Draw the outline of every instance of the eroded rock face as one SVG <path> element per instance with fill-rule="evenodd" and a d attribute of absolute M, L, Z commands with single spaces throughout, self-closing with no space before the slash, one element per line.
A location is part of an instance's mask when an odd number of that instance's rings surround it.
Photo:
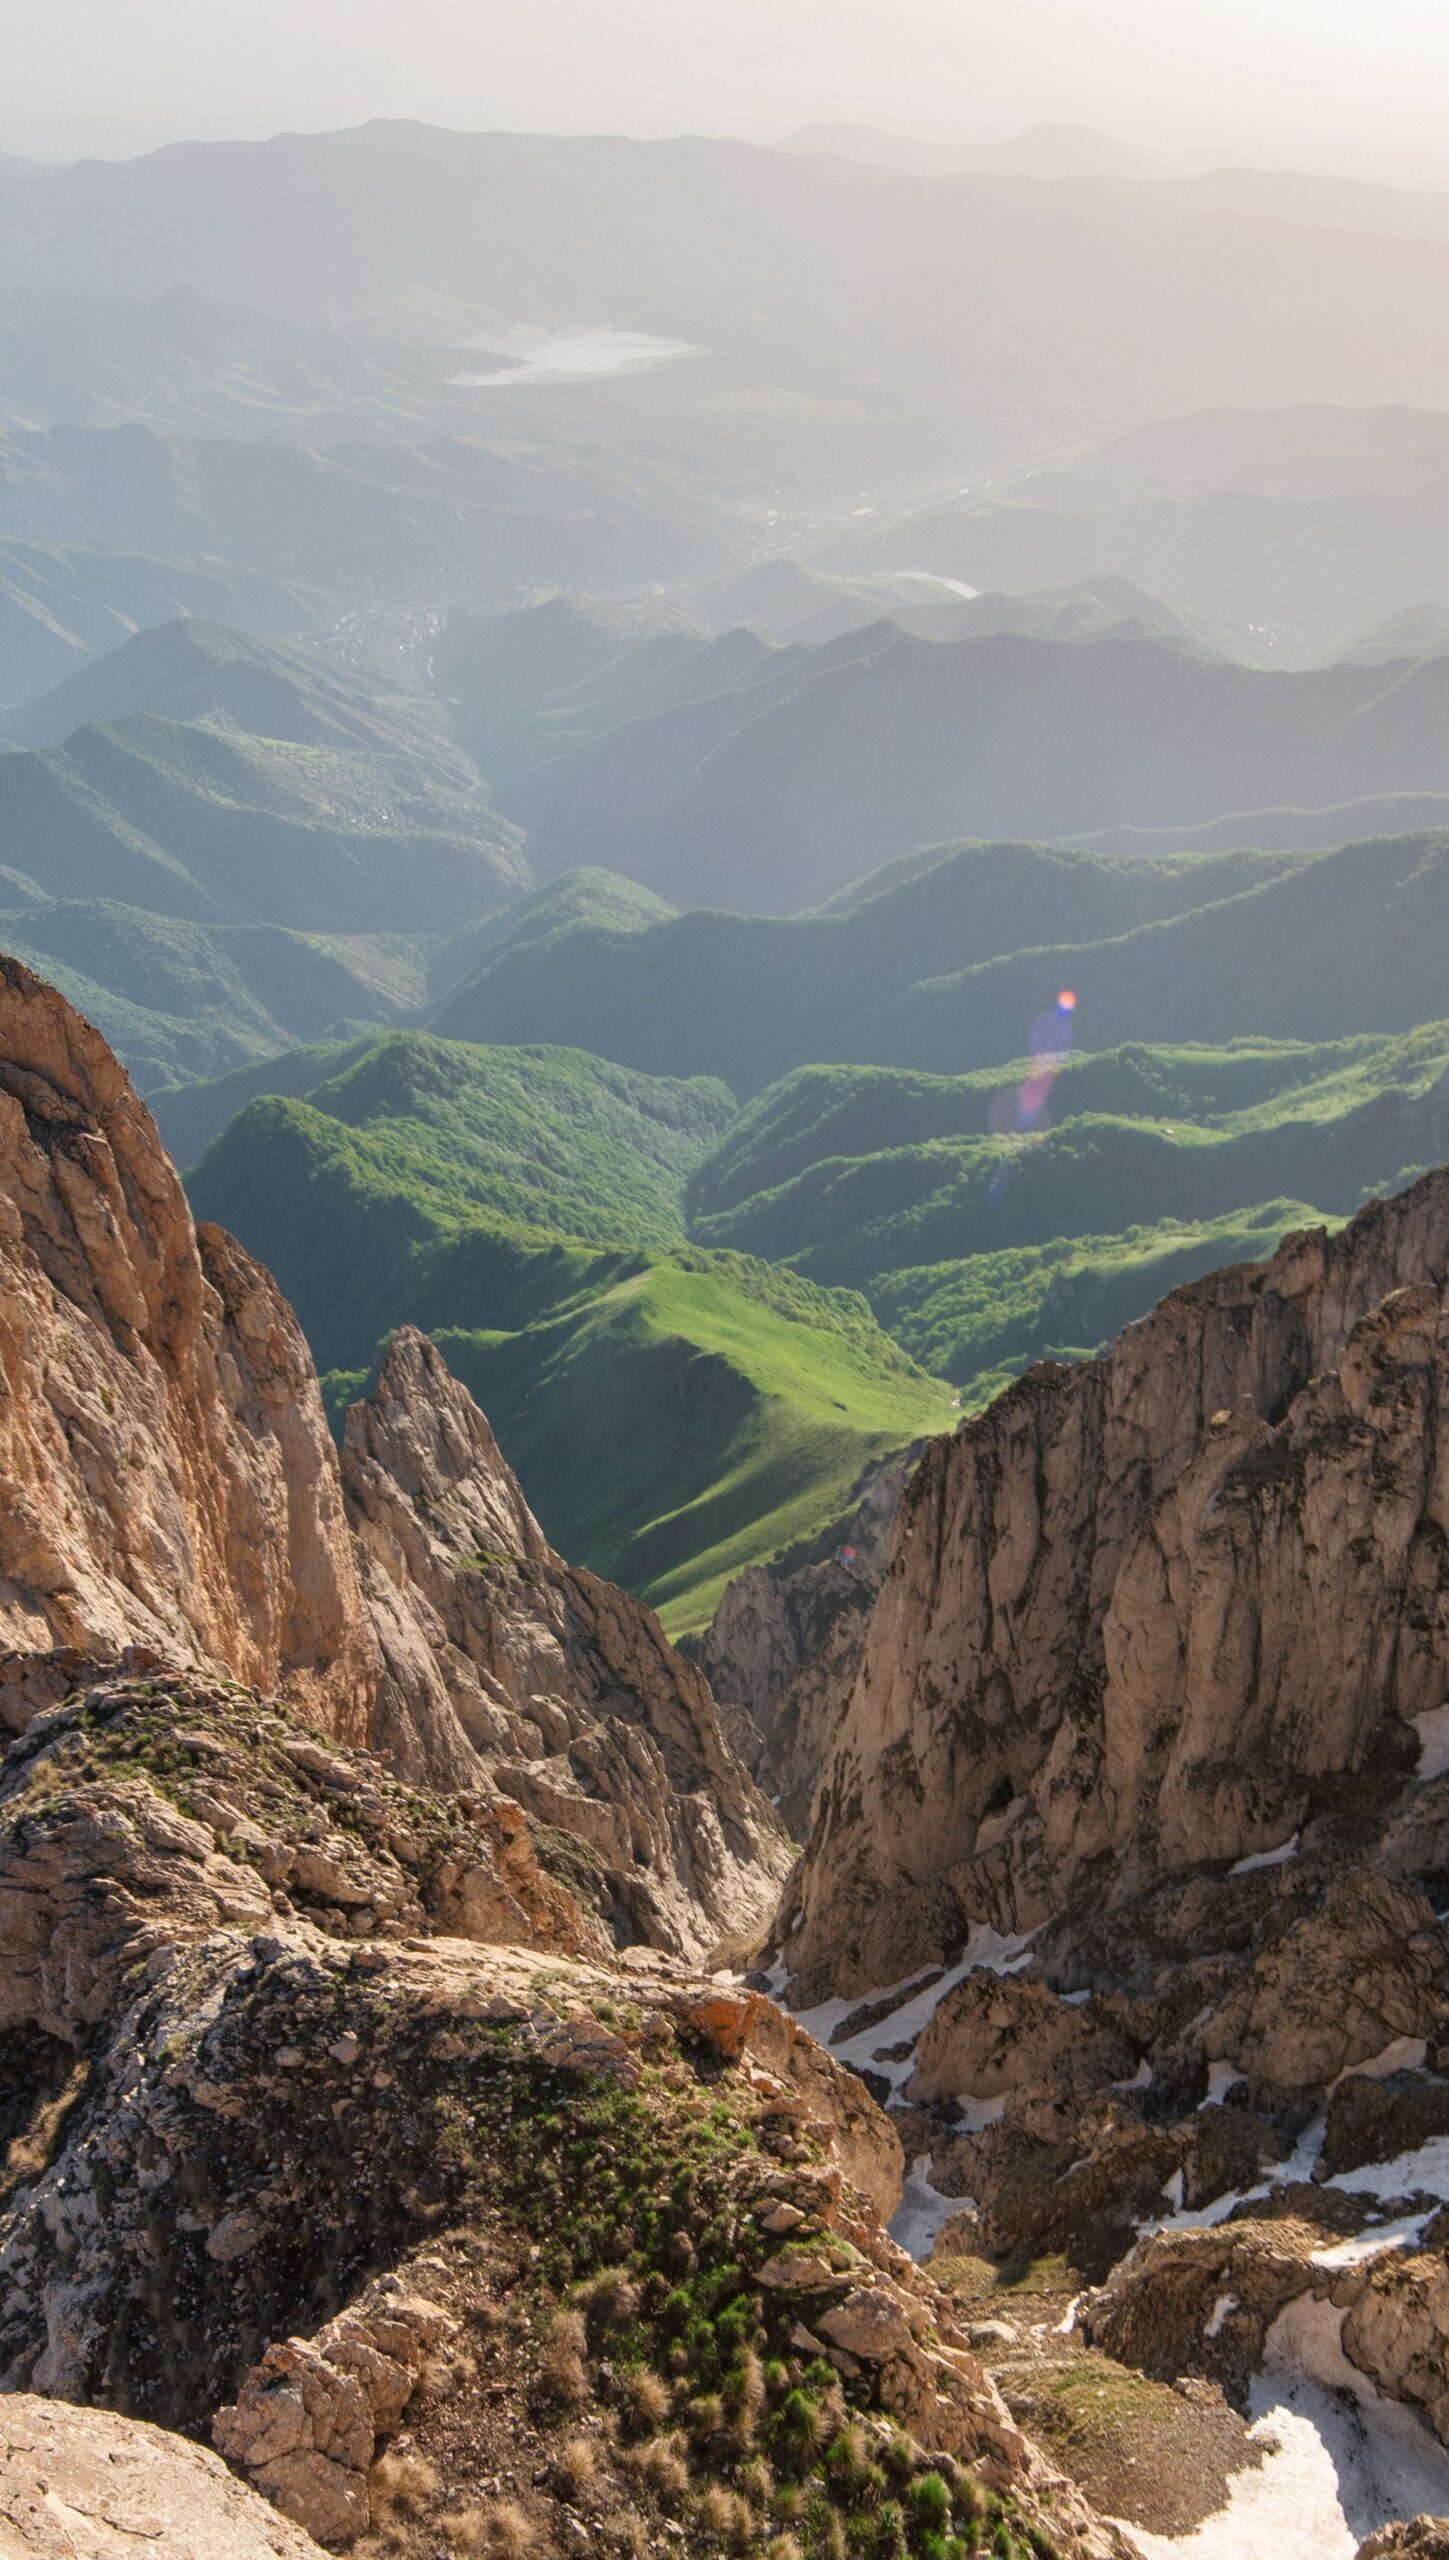
<path fill-rule="evenodd" d="M 1091 1364 L 1040 1367 L 949 1440 L 933 1443 L 910 1486 L 853 1697 L 823 1781 L 800 1879 L 783 1918 L 797 1990 L 806 1997 L 882 1984 L 950 1954 L 975 1919 L 1012 1931 L 1037 1927 L 1092 1879 L 1122 1903 L 1165 1875 L 1278 1851 L 1348 1788 L 1383 1805 L 1412 1771 L 1419 1745 L 1412 1720 L 1444 1706 L 1449 1645 L 1449 1174 L 1434 1174 L 1330 1239 L 1319 1231 L 1289 1239 L 1267 1266 L 1221 1273 L 1176 1294 Z"/>
<path fill-rule="evenodd" d="M 403 1772 L 431 1786 L 477 1783 L 485 1771 L 536 1820 L 572 1834 L 596 1866 L 622 1935 L 699 1959 L 726 1935 L 760 1930 L 792 1856 L 778 1821 L 724 1740 L 705 1679 L 675 1651 L 644 1604 L 562 1561 L 548 1545 L 482 1414 L 425 1337 L 408 1328 L 393 1339 L 374 1394 L 348 1413 L 342 1464 L 344 1491 L 388 1668 L 374 1728 Z"/>
<path fill-rule="evenodd" d="M 0 1643 L 23 1655 L 59 1646 L 102 1657 L 139 1642 L 181 1660 L 207 1661 L 287 1698 L 339 1733 L 362 1738 L 375 1679 L 376 1644 L 361 1605 L 315 1373 L 295 1320 L 269 1278 L 217 1229 L 194 1230 L 180 1185 L 151 1121 L 104 1042 L 59 995 L 14 960 L 0 960 L 0 1484 Z M 0 1677 L 0 1717 L 24 1721 L 24 1681 Z"/>
<path fill-rule="evenodd" d="M 1359 2546 L 1356 2560 L 1449 2560 L 1449 2519 L 1421 2515 L 1407 2522 L 1386 2525 Z"/>
<path fill-rule="evenodd" d="M 375 1394 L 351 1418 L 343 1484 L 306 1342 L 270 1279 L 218 1228 L 196 1229 L 152 1122 L 100 1037 L 56 993 L 14 962 L 0 962 L 0 1711 L 12 1731 L 108 1664 L 189 1663 L 277 1694 L 338 1740 L 389 1749 L 396 1769 L 421 1783 L 492 1800 L 498 1837 L 489 1883 L 481 1864 L 458 1882 L 457 1925 L 466 1933 L 537 1939 L 541 1915 L 530 1902 L 530 1833 L 544 1823 L 576 1838 L 581 1944 L 602 1915 L 613 1934 L 700 1958 L 727 1934 L 760 1932 L 790 1860 L 781 1827 L 722 1738 L 706 1684 L 670 1647 L 648 1609 L 553 1556 L 474 1404 L 420 1335 L 399 1337 Z"/>
<path fill-rule="evenodd" d="M 908 1471 L 903 1464 L 877 1470 L 833 1554 L 787 1573 L 754 1566 L 730 1582 L 698 1655 L 731 1742 L 775 1805 L 792 1837 L 806 1837 L 815 1790 L 858 1675 L 867 1626 L 889 1562 L 893 1531 Z"/>
<path fill-rule="evenodd" d="M 23 2393 L 0 2398 L 0 2548 L 9 2560 L 118 2560 L 121 2554 L 146 2548 L 186 2560 L 322 2560 L 316 2543 L 230 2472 L 216 2455 L 182 2437 L 101 2409 L 82 2411 Z"/>
<path fill-rule="evenodd" d="M 14 1891 L 0 1897 L 0 1972 L 30 1986 L 7 2032 L 69 2037 L 80 2052 L 62 2095 L 39 2083 L 0 2180 L 0 2428 L 14 2392 L 131 2410 L 214 2439 L 260 2489 L 329 2548 L 343 2548 L 379 2522 L 372 2460 L 400 2425 L 423 2428 L 470 2390 L 506 2310 L 485 2296 L 499 2283 L 516 2312 L 508 2357 L 486 2371 L 510 2438 L 539 2423 L 537 2347 L 580 2277 L 606 2265 L 663 2359 L 680 2281 L 715 2266 L 794 2374 L 832 2353 L 860 2408 L 893 2415 L 922 2449 L 968 2465 L 1065 2552 L 1101 2560 L 1121 2547 L 1020 2434 L 934 2288 L 881 2228 L 900 2190 L 900 2149 L 859 2082 L 758 1993 L 695 1976 L 657 1953 L 588 1959 L 437 1934 L 435 1886 L 467 1827 L 453 1802 L 423 1799 L 240 1693 L 214 1700 L 214 1733 L 194 1684 L 157 1680 L 103 1688 L 36 1721 L 6 1758 L 0 1848 Z M 80 1822 L 107 1844 L 93 1898 L 46 1844 Z M 251 1716 L 257 1732 L 250 1814 L 232 1806 L 229 1755 Z M 35 1884 L 72 1959 L 47 1971 L 25 1903 Z M 792 2344 L 798 2326 L 842 2309 L 853 2345 Z M 802 2277 L 782 2296 L 770 2284 L 782 2224 Z M 599 2435 L 600 2459 L 615 2461 L 620 2427 Z M 605 2318 L 597 2389 L 611 2388 Z M 276 2551 L 301 2555 L 278 2523 Z"/>

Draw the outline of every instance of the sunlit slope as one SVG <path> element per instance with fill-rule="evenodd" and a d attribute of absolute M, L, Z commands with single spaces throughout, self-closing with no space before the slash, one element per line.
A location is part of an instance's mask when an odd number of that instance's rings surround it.
<path fill-rule="evenodd" d="M 681 1209 L 688 1175 L 728 1123 L 733 1107 L 718 1085 L 641 1078 L 576 1053 L 489 1051 L 400 1035 L 331 1060 L 342 1070 L 305 1097 L 252 1100 L 204 1156 L 189 1185 L 198 1216 L 220 1219 L 277 1273 L 327 1370 L 364 1373 L 385 1333 L 404 1320 L 425 1325 L 485 1405 L 549 1532 L 567 1553 L 649 1596 L 676 1630 L 703 1623 L 727 1575 L 817 1531 L 842 1510 L 864 1466 L 950 1420 L 949 1395 L 883 1334 L 862 1299 L 746 1258 L 687 1246 Z"/>
<path fill-rule="evenodd" d="M 786 1078 L 752 1102 L 690 1182 L 691 1231 L 703 1242 L 764 1255 L 829 1285 L 856 1287 L 916 1357 L 971 1389 L 982 1374 L 1052 1349 L 1090 1350 L 1182 1278 L 1265 1249 L 1285 1227 L 1315 1215 L 1346 1216 L 1368 1195 L 1449 1154 L 1449 1023 L 1434 1023 L 1400 1039 L 1125 1049 L 950 1079 L 878 1068 L 811 1067 Z"/>

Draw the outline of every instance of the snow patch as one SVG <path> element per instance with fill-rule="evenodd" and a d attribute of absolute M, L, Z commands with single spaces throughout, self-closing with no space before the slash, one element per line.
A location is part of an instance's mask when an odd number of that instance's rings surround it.
<path fill-rule="evenodd" d="M 1218 2295 L 1209 2319 L 1205 2326 L 1204 2335 L 1207 2340 L 1215 2339 L 1220 2335 L 1228 2317 L 1238 2306 L 1237 2298 L 1229 2292 Z"/>
<path fill-rule="evenodd" d="M 1341 2340 L 1342 2312 L 1305 2294 L 1284 2309 L 1268 2334 L 1264 2370 L 1250 2386 L 1251 2438 L 1264 2449 L 1260 2467 L 1233 2475 L 1227 2504 L 1187 2536 L 1157 2536 L 1132 2525 L 1121 2528 L 1145 2560 L 1256 2560 L 1267 2551 L 1277 2560 L 1352 2560 L 1360 2541 L 1385 2523 L 1449 2511 L 1449 2456 L 1405 2406 L 1388 2400 L 1344 2357 Z"/>
<path fill-rule="evenodd" d="M 1005 2111 L 1006 2099 L 1004 2094 L 989 2098 L 976 2098 L 964 2092 L 958 2100 L 959 2116 L 952 2130 L 964 2134 L 975 2134 L 985 2131 L 1000 2121 Z"/>
<path fill-rule="evenodd" d="M 1210 2063 L 1207 2092 L 1199 2107 L 1222 2105 L 1230 2090 L 1244 2081 L 1245 2076 L 1230 2060 L 1218 2060 Z"/>
<path fill-rule="evenodd" d="M 1136 2071 L 1132 2077 L 1114 2082 L 1111 2086 L 1120 2091 L 1146 2090 L 1153 2086 L 1154 2072 L 1150 2062 L 1144 2057 L 1139 2063 Z"/>
<path fill-rule="evenodd" d="M 1229 1874 L 1234 1877 L 1283 1865 L 1295 1856 L 1299 1846 L 1300 1834 L 1296 1829 L 1290 1839 L 1277 1848 L 1242 1858 L 1230 1867 Z"/>
<path fill-rule="evenodd" d="M 1413 2151 L 1400 2154 L 1386 2162 L 1371 2164 L 1337 2174 L 1325 2183 L 1344 2193 L 1370 2195 L 1385 2201 L 1421 2192 L 1449 2202 L 1449 2136 L 1437 2136 Z"/>
<path fill-rule="evenodd" d="M 915 2165 L 905 2183 L 900 2204 L 889 2225 L 890 2236 L 913 2258 L 924 2261 L 943 2227 L 953 2216 L 973 2208 L 974 2198 L 943 2196 L 931 2181 L 932 2157 L 928 2154 Z"/>
<path fill-rule="evenodd" d="M 913 2053 L 896 2062 L 878 2062 L 873 2058 L 878 2046 L 918 2040 L 941 2002 L 968 1974 L 981 1969 L 1007 1975 L 1031 1963 L 1030 1948 L 1035 1934 L 1005 1938 L 984 1924 L 973 1925 L 965 1949 L 957 1964 L 913 1997 L 907 1997 L 917 1974 L 878 1992 L 831 1999 L 814 2008 L 796 2013 L 798 2023 L 851 2069 L 878 2072 L 890 2082 L 892 2094 L 899 2091 L 915 2066 Z M 862 2005 L 876 2006 L 895 1997 L 901 2002 L 870 2027 L 839 2044 L 831 2045 L 831 2034 Z"/>
<path fill-rule="evenodd" d="M 1359 2266 L 1390 2249 L 1416 2247 L 1432 2214 L 1427 2213 L 1377 2227 L 1313 2253 L 1311 2263 L 1317 2268 L 1332 2271 Z"/>
<path fill-rule="evenodd" d="M 1392 2041 L 1376 2056 L 1346 2067 L 1331 2085 L 1330 2093 L 1351 2077 L 1385 2078 L 1402 2071 L 1423 2070 L 1427 2060 L 1427 2042 L 1422 2039 L 1400 2037 Z"/>
<path fill-rule="evenodd" d="M 1412 1719 L 1421 1741 L 1416 1775 L 1420 1782 L 1428 1782 L 1449 1772 L 1449 1701 L 1441 1706 Z"/>

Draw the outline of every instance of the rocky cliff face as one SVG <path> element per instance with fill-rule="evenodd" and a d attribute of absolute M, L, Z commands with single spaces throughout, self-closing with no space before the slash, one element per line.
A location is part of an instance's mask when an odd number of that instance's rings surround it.
<path fill-rule="evenodd" d="M 209 1661 L 290 1699 L 336 1733 L 362 1738 L 375 1684 L 376 1643 L 362 1607 L 312 1361 L 289 1309 L 267 1277 L 219 1230 L 194 1231 L 181 1187 L 150 1120 L 103 1041 L 63 1000 L 15 961 L 0 960 L 0 1534 L 0 1641 L 21 1655 L 59 1646 L 94 1657 L 140 1642 L 181 1661 Z M 0 1676 L 0 1715 L 23 1719 L 25 1680 Z"/>
<path fill-rule="evenodd" d="M 306 1342 L 270 1279 L 218 1228 L 196 1228 L 153 1124 L 100 1037 L 53 991 L 15 962 L 0 962 L 0 1593 L 0 1716 L 15 1731 L 95 1664 L 146 1651 L 167 1664 L 210 1667 L 274 1693 L 340 1741 L 377 1744 L 415 1781 L 516 1803 L 576 1841 L 577 1931 L 585 1940 L 602 1912 L 616 1933 L 700 1957 L 729 1932 L 758 1933 L 789 1863 L 782 1830 L 721 1737 L 708 1687 L 674 1652 L 643 1605 L 565 1566 L 548 1548 L 481 1415 L 420 1336 L 401 1339 L 372 1398 L 352 1415 L 341 1475 Z"/>
<path fill-rule="evenodd" d="M 903 1503 L 897 1543 L 781 1932 L 795 1997 L 880 1990 L 818 2023 L 893 2110 L 934 2265 L 949 2290 L 1005 2315 L 974 2330 L 1015 2413 L 1077 2460 L 1064 2411 L 1116 2397 L 1130 2457 L 1091 2456 L 1076 2474 L 1109 2511 L 1153 2531 L 1189 2531 L 1229 2495 L 1225 2476 L 1194 2505 L 1184 2483 L 1258 2457 L 1232 2430 L 1265 2370 L 1357 2402 L 1365 2442 L 1408 2448 L 1420 2503 L 1449 2508 L 1449 1480 L 1449 1175 L 1437 1173 L 1341 1232 L 1293 1237 L 1267 1266 L 1223 1273 L 1175 1295 L 1091 1365 L 1041 1368 L 928 1455 Z M 1124 2367 L 1165 2386 L 1169 2414 L 1120 2394 Z M 1020 2268 L 1060 2270 L 1036 2303 L 1012 2290 Z"/>
<path fill-rule="evenodd" d="M 700 1958 L 729 1933 L 755 1934 L 767 1919 L 792 1853 L 771 1811 L 723 1739 L 707 1683 L 669 1644 L 652 1613 L 621 1591 L 565 1564 L 549 1547 L 483 1416 L 423 1335 L 405 1330 L 391 1344 L 374 1394 L 348 1413 L 342 1463 L 344 1494 L 387 1667 L 374 1726 L 403 1774 L 433 1785 L 476 1783 L 485 1772 L 537 1821 L 572 1835 L 595 1870 L 618 1934 Z"/>
<path fill-rule="evenodd" d="M 1436 1713 L 1449 1695 L 1449 1175 L 1435 1174 L 1330 1239 L 1320 1231 L 1289 1239 L 1269 1265 L 1218 1274 L 1171 1297 L 1104 1356 L 1079 1368 L 1044 1365 L 926 1457 L 911 1485 L 854 1693 L 823 1781 L 802 1873 L 784 1922 L 795 1981 L 807 1993 L 887 1983 L 956 1950 L 972 1922 L 1033 1930 L 1081 1895 L 1123 1905 L 1159 1878 L 1274 1851 L 1351 1794 L 1361 1812 L 1386 1804 L 1415 1767 L 1418 1718 Z"/>
<path fill-rule="evenodd" d="M 570 2515 L 610 2547 L 709 2548 L 764 2536 L 779 2474 L 820 2510 L 852 2502 L 861 2465 L 880 2455 L 901 2493 L 929 2472 L 931 2509 L 987 2523 L 1010 2560 L 1042 2548 L 1103 2560 L 1120 2547 L 1013 2424 L 939 2295 L 880 2227 L 900 2192 L 900 2147 L 858 2081 L 765 1999 L 646 1953 L 581 1959 L 459 1935 L 477 1820 L 454 1800 L 422 1798 L 356 1756 L 324 1745 L 252 1694 L 192 1678 L 105 1680 L 32 1722 L 0 1770 L 0 2395 L 35 2392 L 206 2435 L 278 2510 L 332 2549 L 368 2533 L 395 2552 L 568 2546 Z M 193 2462 L 200 2514 L 216 2487 L 211 2467 Z"/>
<path fill-rule="evenodd" d="M 733 1746 L 775 1805 L 793 1838 L 805 1838 L 816 1786 L 858 1675 L 866 1629 L 890 1559 L 892 1534 L 908 1470 L 899 1464 L 878 1470 L 832 1553 L 788 1572 L 753 1566 L 728 1585 L 698 1657 Z"/>

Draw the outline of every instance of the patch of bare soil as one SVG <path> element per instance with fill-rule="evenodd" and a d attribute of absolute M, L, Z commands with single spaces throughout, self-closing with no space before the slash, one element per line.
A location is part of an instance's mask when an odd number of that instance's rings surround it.
<path fill-rule="evenodd" d="M 1263 2459 L 1243 2420 L 1214 2384 L 1191 2378 L 1170 2385 L 1154 2381 L 1086 2344 L 1069 2324 L 1075 2297 L 1066 2260 L 1060 2257 L 1001 2261 L 942 2253 L 930 2261 L 930 2275 L 954 2298 L 974 2349 L 1000 2389 L 1013 2416 L 1079 2486 L 1098 2511 L 1159 2534 L 1186 2535 L 1226 2504 L 1232 2474 Z"/>

